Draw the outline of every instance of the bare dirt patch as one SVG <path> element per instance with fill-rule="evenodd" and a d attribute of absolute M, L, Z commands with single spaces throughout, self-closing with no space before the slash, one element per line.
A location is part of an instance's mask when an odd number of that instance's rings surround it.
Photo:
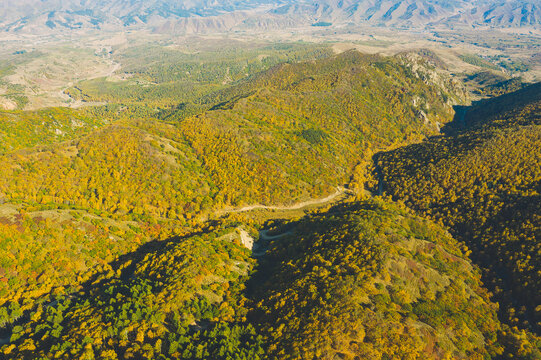
<path fill-rule="evenodd" d="M 17 109 L 18 106 L 17 103 L 12 100 L 5 97 L 1 97 L 0 95 L 0 109 L 7 110 L 13 110 Z"/>

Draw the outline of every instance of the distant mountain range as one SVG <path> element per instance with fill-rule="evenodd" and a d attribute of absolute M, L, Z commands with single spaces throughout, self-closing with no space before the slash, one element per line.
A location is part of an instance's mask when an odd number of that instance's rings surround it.
<path fill-rule="evenodd" d="M 365 24 L 380 26 L 415 27 L 422 27 L 443 24 L 450 26 L 454 24 L 475 25 L 492 25 L 501 27 L 516 26 L 533 26 L 541 24 L 541 6 L 538 1 L 504 0 L 497 1 L 489 0 L 466 1 L 462 0 L 316 0 L 314 1 L 294 2 L 280 7 L 272 12 L 287 14 L 294 16 L 303 16 L 308 20 L 340 24 L 352 23 L 356 25 Z"/>
<path fill-rule="evenodd" d="M 304 0 L 300 1 L 286 0 L 192 0 L 184 1 L 162 0 L 96 0 L 3 0 L 0 4 L 0 30 L 5 32 L 34 33 L 96 29 L 148 28 L 158 32 L 195 33 L 253 29 L 276 29 L 310 25 L 323 26 L 367 25 L 376 26 L 389 26 L 401 28 L 451 27 L 461 26 L 541 27 L 541 6 L 537 0 L 476 0 L 472 1 L 458 0 Z"/>

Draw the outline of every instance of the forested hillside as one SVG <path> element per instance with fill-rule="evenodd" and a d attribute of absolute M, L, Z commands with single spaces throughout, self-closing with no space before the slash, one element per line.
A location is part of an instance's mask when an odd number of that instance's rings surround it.
<path fill-rule="evenodd" d="M 443 222 L 459 240 L 463 241 L 471 250 L 470 257 L 483 268 L 485 283 L 494 294 L 494 299 L 500 302 L 502 317 L 511 324 L 540 333 L 541 329 L 541 291 L 540 260 L 541 202 L 540 192 L 541 166 L 541 84 L 536 84 L 511 94 L 480 103 L 467 111 L 464 121 L 456 125 L 450 135 L 378 155 L 376 159 L 380 185 L 387 194 L 426 215 Z"/>
<path fill-rule="evenodd" d="M 175 126 L 149 120 L 128 120 L 103 129 L 80 139 L 54 146 L 14 152 L 0 158 L 7 175 L 0 183 L 0 188 L 7 200 L 37 206 L 54 203 L 93 209 L 110 213 L 143 215 L 175 218 L 188 210 L 182 208 L 190 201 L 201 195 L 194 206 L 206 208 L 254 202 L 279 203 L 331 192 L 334 186 L 348 182 L 355 166 L 373 150 L 411 141 L 437 132 L 438 123 L 446 123 L 452 116 L 451 104 L 460 92 L 420 58 L 382 58 L 350 52 L 327 60 L 275 67 L 254 79 L 223 92 L 220 96 L 224 101 L 212 110 L 182 121 Z M 145 181 L 147 172 L 154 189 L 145 190 L 138 181 Z M 165 181 L 170 176 L 177 177 L 178 181 Z M 190 174 L 177 169 L 190 167 Z M 160 161 L 142 161 L 150 156 Z M 147 202 L 146 193 L 154 199 Z M 172 187 L 165 191 L 156 187 Z M 136 191 L 144 196 L 134 196 Z"/>
<path fill-rule="evenodd" d="M 462 246 L 440 227 L 429 221 L 418 218 L 392 204 L 377 200 L 337 206 L 326 212 L 311 215 L 294 224 L 289 224 L 281 231 L 287 231 L 281 240 L 273 242 L 253 280 L 257 302 L 253 317 L 261 325 L 262 334 L 267 340 L 267 356 L 272 359 L 398 359 L 475 359 L 503 357 L 539 357 L 536 340 L 524 334 L 518 335 L 503 329 L 496 317 L 496 307 L 489 302 L 487 293 L 481 286 L 480 275 L 460 250 Z"/>
<path fill-rule="evenodd" d="M 452 104 L 461 100 L 461 88 L 420 57 L 410 53 L 388 58 L 349 52 L 331 58 L 295 64 L 280 65 L 205 99 L 211 109 L 186 119 L 184 114 L 161 121 L 159 114 L 142 107 L 105 106 L 80 110 L 77 114 L 90 125 L 94 119 L 113 123 L 76 138 L 73 131 L 63 138 L 49 136 L 40 141 L 43 145 L 11 151 L 0 156 L 3 175 L 0 179 L 0 247 L 11 254 L 1 260 L 0 306 L 28 309 L 33 298 L 55 287 L 72 285 L 89 276 L 88 272 L 156 236 L 167 236 L 184 227 L 190 228 L 221 210 L 257 203 L 273 205 L 301 201 L 334 193 L 337 186 L 349 185 L 360 192 L 364 178 L 364 164 L 375 150 L 417 140 L 437 132 L 439 124 L 447 122 L 452 118 Z M 23 128 L 19 141 L 30 141 L 33 130 L 49 134 L 47 129 L 57 125 L 47 121 L 47 112 L 37 112 L 35 122 Z M 12 140 L 11 148 L 23 146 Z M 33 113 L 22 113 L 25 120 Z M 12 311 L 8 311 L 6 317 L 13 318 Z"/>
<path fill-rule="evenodd" d="M 436 66 L 435 55 L 427 51 L 386 57 L 350 51 L 332 56 L 326 47 L 306 47 L 298 45 L 260 57 L 264 53 L 239 51 L 214 61 L 211 55 L 198 64 L 196 55 L 157 51 L 138 61 L 127 52 L 123 53 L 126 79 L 114 83 L 102 77 L 69 89 L 71 96 L 114 103 L 84 108 L 0 113 L 0 253 L 0 325 L 0 358 L 5 359 L 410 359 L 541 359 L 539 332 L 539 275 L 541 99 L 540 83 L 475 105 L 456 115 L 453 106 L 465 104 L 464 87 Z M 318 203 L 319 209 L 290 206 L 338 193 L 346 193 L 351 197 L 336 204 Z M 365 191 L 366 184 L 376 194 L 390 195 L 398 204 Z M 502 86 L 504 92 L 521 84 Z"/>
<path fill-rule="evenodd" d="M 0 111 L 0 154 L 10 151 L 18 149 L 68 140 L 78 137 L 108 123 L 106 119 L 91 117 L 84 113 L 64 108 L 55 108 L 38 111 Z"/>
<path fill-rule="evenodd" d="M 332 58 L 310 63 L 280 65 L 243 84 L 234 87 L 222 93 L 223 101 L 209 111 L 180 123 L 180 127 L 194 150 L 210 172 L 226 203 L 244 202 L 256 199 L 265 203 L 275 203 L 308 195 L 312 197 L 331 192 L 330 186 L 348 183 L 354 168 L 374 150 L 420 139 L 427 135 L 437 133 L 438 125 L 451 120 L 451 103 L 459 101 L 460 89 L 448 79 L 442 77 L 420 57 L 409 58 L 405 56 L 390 58 L 362 55 L 356 52 L 348 52 Z"/>
<path fill-rule="evenodd" d="M 273 240 L 263 261 L 255 268 L 247 250 L 239 245 L 239 233 L 234 227 L 223 225 L 213 229 L 148 245 L 112 263 L 111 269 L 96 276 L 79 291 L 66 296 L 46 295 L 28 315 L 28 321 L 14 327 L 10 345 L 4 345 L 1 350 L 6 359 L 60 358 L 141 359 L 328 359 L 380 358 L 437 359 L 451 358 L 478 359 L 512 355 L 522 359 L 539 355 L 531 337 L 507 331 L 496 319 L 496 306 L 490 302 L 479 281 L 480 275 L 459 249 L 459 244 L 441 227 L 388 203 L 379 200 L 342 205 L 281 226 L 273 231 L 282 235 Z"/>
<path fill-rule="evenodd" d="M 450 120 L 452 112 L 451 105 L 460 93 L 453 83 L 441 77 L 421 58 L 383 58 L 350 52 L 333 58 L 308 63 L 280 65 L 247 82 L 222 92 L 219 97 L 224 100 L 208 111 L 171 125 L 149 119 L 118 122 L 82 138 L 58 145 L 10 153 L 0 158 L 7 175 L 0 183 L 0 190 L 8 201 L 19 202 L 37 209 L 57 205 L 101 211 L 135 220 L 139 217 L 184 218 L 186 213 L 195 214 L 222 207 L 253 203 L 275 204 L 329 194 L 336 186 L 348 183 L 356 167 L 375 150 L 417 140 L 437 132 L 438 126 Z M 362 179 L 362 168 L 355 174 Z"/>
<path fill-rule="evenodd" d="M 239 359 L 257 359 L 262 352 L 262 338 L 256 335 L 253 327 L 245 322 L 246 310 L 244 297 L 241 292 L 245 279 L 253 265 L 253 260 L 249 258 L 249 251 L 240 245 L 234 229 L 223 228 L 207 233 L 182 237 L 143 247 L 111 264 L 108 271 L 102 272 L 83 285 L 81 291 L 62 296 L 51 294 L 41 299 L 30 313 L 23 326 L 14 326 L 10 345 L 3 346 L 1 352 L 6 359 L 33 359 L 37 357 L 65 359 L 81 358 L 118 359 L 150 359 L 163 358 L 224 359 L 233 357 Z"/>
<path fill-rule="evenodd" d="M 143 105 L 151 108 L 170 109 L 177 115 L 190 115 L 209 108 L 212 104 L 213 94 L 251 76 L 280 63 L 314 60 L 332 56 L 333 53 L 329 46 L 297 43 L 268 45 L 246 45 L 240 42 L 230 41 L 221 42 L 207 40 L 200 42 L 193 41 L 170 49 L 160 45 L 143 45 L 115 50 L 111 56 L 122 66 L 122 75 L 97 78 L 80 82 L 63 91 L 73 99 L 89 102 L 106 102 L 110 104 L 121 104 L 126 106 Z"/>

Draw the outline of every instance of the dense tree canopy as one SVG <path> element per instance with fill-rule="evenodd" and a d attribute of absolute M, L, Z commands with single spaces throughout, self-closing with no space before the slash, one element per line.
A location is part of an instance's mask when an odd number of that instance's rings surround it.
<path fill-rule="evenodd" d="M 438 138 L 377 156 L 377 167 L 383 189 L 394 198 L 402 200 L 409 206 L 433 218 L 438 219 L 451 228 L 454 235 L 472 250 L 471 256 L 485 271 L 486 283 L 502 306 L 503 315 L 513 325 L 540 331 L 541 315 L 539 307 L 541 290 L 540 260 L 541 202 L 540 194 L 541 166 L 541 84 L 536 84 L 512 94 L 484 102 L 468 110 L 465 127 L 454 128 L 454 135 Z"/>

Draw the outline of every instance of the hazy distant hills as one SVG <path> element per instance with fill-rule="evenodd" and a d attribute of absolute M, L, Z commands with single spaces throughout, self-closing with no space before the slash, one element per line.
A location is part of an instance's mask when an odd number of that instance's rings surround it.
<path fill-rule="evenodd" d="M 281 13 L 291 15 L 300 15 L 308 19 L 322 23 L 350 23 L 357 24 L 413 26 L 424 25 L 432 21 L 443 19 L 456 14 L 468 4 L 461 0 L 445 1 L 407 0 L 403 1 L 391 0 L 316 0 L 289 4 L 272 11 L 276 13 Z"/>
<path fill-rule="evenodd" d="M 281 29 L 308 25 L 331 26 L 358 25 L 385 26 L 408 28 L 471 26 L 519 27 L 538 27 L 541 23 L 541 6 L 536 0 L 478 0 L 474 1 L 456 0 L 305 0 L 301 1 L 285 0 L 231 0 L 223 1 L 201 0 L 182 1 L 166 0 L 137 1 L 129 0 L 101 0 L 97 1 L 79 0 L 5 0 L 0 3 L 0 29 L 10 32 L 37 33 L 82 29 L 113 29 L 146 27 L 158 32 L 191 33 L 254 29 Z"/>
<path fill-rule="evenodd" d="M 453 24 L 458 25 L 462 24 L 469 25 L 488 25 L 500 27 L 538 27 L 541 23 L 541 3 L 534 1 L 524 1 L 517 0 L 513 1 L 485 1 L 485 3 L 478 6 L 473 6 L 466 11 L 463 11 L 456 15 L 444 19 L 444 23 L 448 25 Z"/>
<path fill-rule="evenodd" d="M 99 0 L 95 1 L 81 0 L 5 0 L 0 3 L 0 25 L 4 31 L 25 32 L 33 32 L 37 30 L 66 30 L 95 28 L 96 29 L 141 26 L 149 26 L 153 27 L 167 20 L 174 19 L 218 17 L 239 11 L 258 9 L 261 14 L 266 10 L 260 7 L 266 4 L 273 7 L 281 5 L 281 1 L 269 0 L 226 0 L 222 1 L 200 0 L 177 1 L 173 0 L 146 0 L 142 1 L 126 0 Z"/>
<path fill-rule="evenodd" d="M 505 27 L 512 26 L 533 26 L 541 24 L 541 6 L 535 1 L 503 0 L 499 1 L 427 0 L 317 0 L 313 1 L 296 2 L 276 8 L 273 12 L 294 15 L 301 15 L 316 21 L 342 24 L 346 23 L 406 27 L 420 27 L 430 25 L 443 24 L 451 26 L 455 24 L 476 25 L 492 25 Z"/>

